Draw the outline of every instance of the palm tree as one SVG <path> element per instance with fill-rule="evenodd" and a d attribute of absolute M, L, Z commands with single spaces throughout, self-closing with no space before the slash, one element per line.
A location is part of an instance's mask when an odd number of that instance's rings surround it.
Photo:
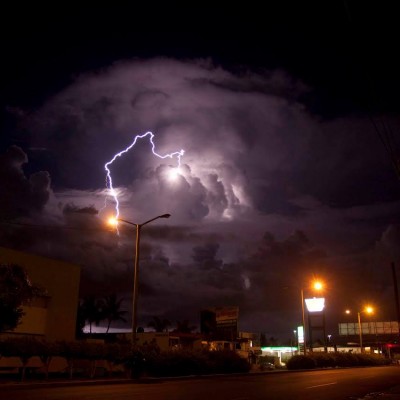
<path fill-rule="evenodd" d="M 102 303 L 102 319 L 107 319 L 107 325 L 106 334 L 108 333 L 111 323 L 115 321 L 121 321 L 126 322 L 124 315 L 128 312 L 124 310 L 121 310 L 121 305 L 124 298 L 117 299 L 116 293 L 113 293 L 104 297 Z"/>
<path fill-rule="evenodd" d="M 92 333 L 92 325 L 94 322 L 97 327 L 103 318 L 102 314 L 103 306 L 102 301 L 97 300 L 94 295 L 90 295 L 84 297 L 81 303 L 81 307 L 82 317 L 89 325 L 89 332 Z"/>
<path fill-rule="evenodd" d="M 172 325 L 171 324 L 171 322 L 167 319 L 162 319 L 156 316 L 153 316 L 153 320 L 152 320 L 148 323 L 148 327 L 152 327 L 156 332 L 167 332 L 168 330 L 168 326 Z"/>

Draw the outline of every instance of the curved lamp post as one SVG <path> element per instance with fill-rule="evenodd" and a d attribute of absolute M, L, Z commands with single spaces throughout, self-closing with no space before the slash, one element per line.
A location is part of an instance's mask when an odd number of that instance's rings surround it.
<path fill-rule="evenodd" d="M 139 266 L 140 240 L 141 228 L 145 225 L 157 219 L 164 218 L 168 218 L 172 215 L 168 214 L 164 214 L 155 217 L 145 222 L 140 224 L 131 222 L 120 218 L 116 219 L 110 219 L 110 224 L 116 225 L 119 221 L 136 227 L 136 244 L 135 248 L 134 271 L 134 284 L 133 288 L 132 311 L 132 333 L 131 331 L 132 339 L 132 347 L 136 346 L 137 332 L 137 310 L 138 288 Z"/>

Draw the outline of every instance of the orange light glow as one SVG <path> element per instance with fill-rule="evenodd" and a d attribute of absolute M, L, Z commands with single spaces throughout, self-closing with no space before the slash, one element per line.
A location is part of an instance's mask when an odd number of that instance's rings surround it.
<path fill-rule="evenodd" d="M 108 220 L 108 224 L 115 227 L 118 225 L 118 219 L 114 217 L 110 217 Z"/>
<path fill-rule="evenodd" d="M 324 286 L 322 282 L 320 281 L 315 281 L 313 284 L 313 289 L 319 291 L 321 291 L 322 290 Z"/>
<path fill-rule="evenodd" d="M 366 306 L 365 308 L 365 312 L 369 314 L 372 314 L 374 311 L 373 307 L 369 306 Z"/>

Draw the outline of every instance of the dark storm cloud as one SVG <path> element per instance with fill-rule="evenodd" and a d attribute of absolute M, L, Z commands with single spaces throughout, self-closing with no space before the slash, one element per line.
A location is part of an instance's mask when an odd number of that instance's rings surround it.
<path fill-rule="evenodd" d="M 26 159 L 23 153 L 16 153 L 14 169 L 4 170 L 31 193 L 33 210 L 40 202 L 43 215 L 60 227 L 73 227 L 78 229 L 43 230 L 41 235 L 20 227 L 8 231 L 6 244 L 16 240 L 28 250 L 75 262 L 83 266 L 82 291 L 117 291 L 126 299 L 131 296 L 135 230 L 121 224 L 118 235 L 104 227 L 106 218 L 115 212 L 113 201 L 105 187 L 104 163 L 131 143 L 135 135 L 154 130 L 156 150 L 160 155 L 184 149 L 179 176 L 169 175 L 177 165 L 177 159 L 160 159 L 152 155 L 149 140 L 140 141 L 133 150 L 116 161 L 111 168 L 123 218 L 138 224 L 164 212 L 173 215 L 167 220 L 159 220 L 143 228 L 141 245 L 140 314 L 143 322 L 156 314 L 178 320 L 177 313 L 196 324 L 199 310 L 210 306 L 239 305 L 243 329 L 264 330 L 275 323 L 276 332 L 292 329 L 298 322 L 298 289 L 314 275 L 322 275 L 336 291 L 329 300 L 340 309 L 339 299 L 350 301 L 352 292 L 358 292 L 360 301 L 371 292 L 378 301 L 380 292 L 386 295 L 388 284 L 379 279 L 384 264 L 383 249 L 389 243 L 397 243 L 396 222 L 399 204 L 395 189 L 397 184 L 384 153 L 377 150 L 378 143 L 369 120 L 359 116 L 326 120 L 312 113 L 300 100 L 313 89 L 283 71 L 252 71 L 230 72 L 207 61 L 180 61 L 161 58 L 118 63 L 106 69 L 81 76 L 71 85 L 56 95 L 26 121 L 32 132 L 32 147 L 46 148 L 58 164 L 49 172 L 57 177 L 57 191 L 46 203 L 44 174 L 30 181 L 24 177 L 22 166 Z M 360 276 L 375 276 L 377 280 L 360 280 Z M 12 185 L 6 190 L 14 194 Z"/>
<path fill-rule="evenodd" d="M 63 211 L 64 214 L 74 213 L 83 214 L 89 214 L 94 215 L 98 214 L 98 210 L 92 205 L 87 207 L 83 207 L 81 208 L 73 204 L 72 204 L 69 203 L 64 206 Z"/>
<path fill-rule="evenodd" d="M 28 161 L 27 156 L 22 149 L 16 146 L 11 146 L 5 154 L 0 155 L 0 180 L 2 183 L 2 187 L 0 199 L 0 215 L 4 218 L 10 219 L 22 216 L 26 216 L 41 212 L 48 201 L 50 196 L 50 175 L 45 171 L 35 172 L 26 178 L 23 167 Z"/>
<path fill-rule="evenodd" d="M 365 119 L 356 118 L 327 121 L 312 115 L 300 101 L 300 95 L 312 90 L 283 71 L 263 71 L 256 73 L 249 70 L 236 75 L 214 65 L 209 61 L 183 62 L 167 59 L 152 60 L 120 63 L 96 74 L 81 76 L 75 83 L 52 99 L 35 117 L 37 147 L 44 144 L 57 154 L 63 154 L 62 164 L 58 169 L 63 185 L 82 189 L 100 187 L 102 180 L 102 166 L 113 154 L 129 145 L 134 135 L 149 130 L 154 130 L 157 150 L 163 152 L 184 148 L 187 152 L 182 162 L 189 166 L 192 180 L 183 200 L 177 209 L 191 207 L 191 202 L 198 203 L 184 212 L 188 217 L 199 218 L 240 214 L 246 205 L 254 206 L 264 213 L 276 213 L 293 215 L 301 211 L 290 203 L 290 198 L 306 193 L 332 206 L 345 207 L 356 204 L 390 200 L 394 195 L 395 184 L 382 172 L 381 163 L 386 161 L 383 153 L 377 153 L 378 140 L 370 123 Z M 133 190 L 140 186 L 142 194 L 146 168 L 157 168 L 157 160 L 148 156 L 148 144 L 139 144 L 138 149 L 113 167 L 120 185 L 126 187 L 134 183 Z M 389 191 L 370 190 L 372 182 L 384 182 Z M 153 203 L 153 209 L 159 208 Z"/>
<path fill-rule="evenodd" d="M 210 269 L 221 268 L 223 261 L 215 258 L 218 252 L 219 246 L 217 243 L 209 243 L 203 246 L 197 246 L 193 248 L 193 255 L 192 257 L 194 262 L 202 268 L 205 269 Z"/>

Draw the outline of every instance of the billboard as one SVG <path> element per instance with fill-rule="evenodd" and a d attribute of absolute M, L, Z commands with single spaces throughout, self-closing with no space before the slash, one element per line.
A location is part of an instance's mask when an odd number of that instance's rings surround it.
<path fill-rule="evenodd" d="M 228 306 L 224 307 L 212 307 L 201 311 L 201 332 L 209 336 L 211 339 L 232 341 L 237 338 L 238 330 L 238 326 L 239 308 L 236 306 Z"/>
<path fill-rule="evenodd" d="M 237 324 L 239 313 L 239 307 L 235 307 L 231 306 L 233 307 L 218 307 L 214 308 L 214 311 L 216 315 L 216 321 L 217 325 L 221 324 L 221 325 L 234 322 Z"/>
<path fill-rule="evenodd" d="M 311 299 L 305 299 L 306 304 L 308 312 L 322 312 L 325 306 L 325 298 L 315 298 L 315 297 Z"/>
<path fill-rule="evenodd" d="M 297 331 L 298 339 L 298 343 L 300 344 L 304 344 L 304 330 L 303 326 L 298 326 Z"/>
<path fill-rule="evenodd" d="M 399 325 L 397 321 L 388 321 L 384 322 L 380 321 L 372 321 L 370 322 L 362 322 L 361 325 L 362 334 L 368 335 L 387 334 L 399 334 Z M 343 336 L 354 335 L 359 335 L 359 327 L 358 322 L 353 322 L 349 323 L 339 323 L 339 335 Z"/>

